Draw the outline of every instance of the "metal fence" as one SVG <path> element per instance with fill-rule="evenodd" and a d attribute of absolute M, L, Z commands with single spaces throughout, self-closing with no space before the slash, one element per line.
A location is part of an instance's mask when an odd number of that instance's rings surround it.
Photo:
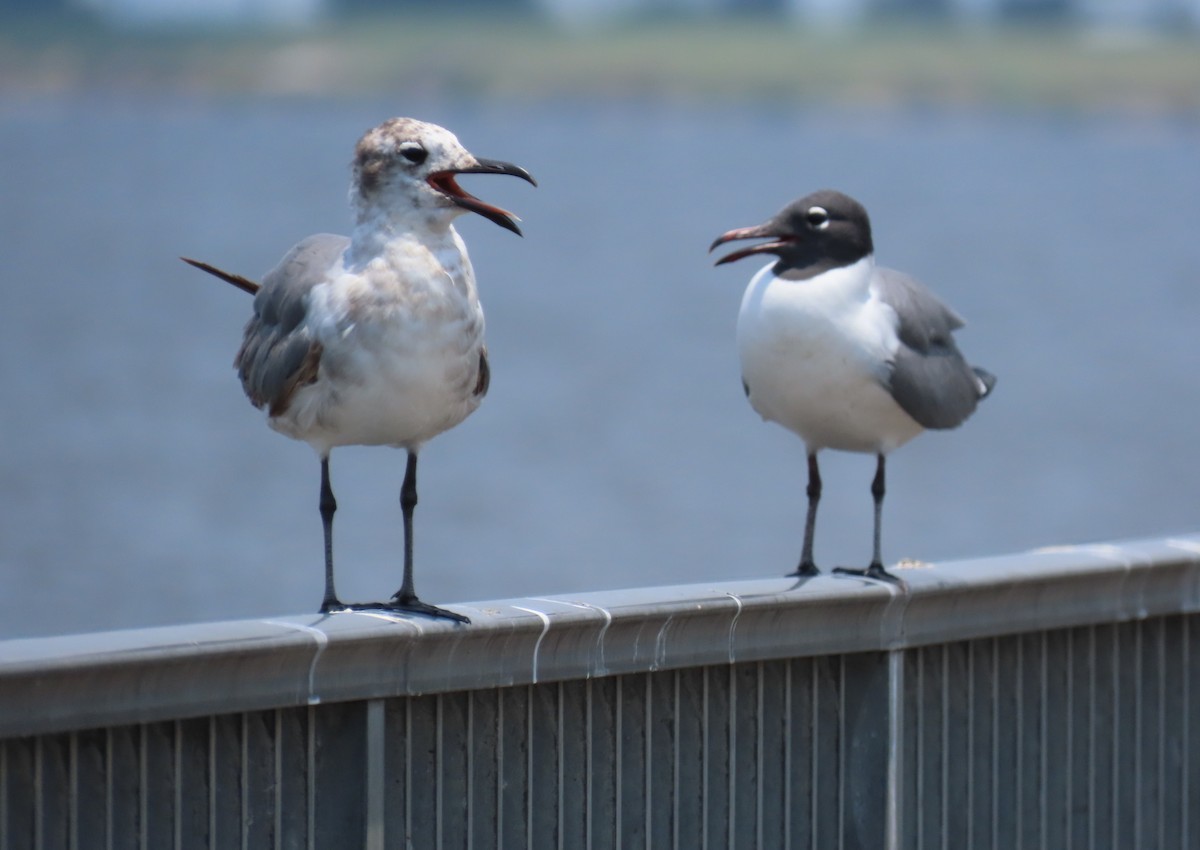
<path fill-rule="evenodd" d="M 1053 550 L 904 569 L 905 588 L 836 577 L 661 588 L 455 606 L 472 617 L 472 626 L 374 615 L 305 616 L 0 643 L 0 848 L 620 848 L 808 848 L 990 850 L 1086 848 L 1200 848 L 1200 540 L 1198 536 Z"/>

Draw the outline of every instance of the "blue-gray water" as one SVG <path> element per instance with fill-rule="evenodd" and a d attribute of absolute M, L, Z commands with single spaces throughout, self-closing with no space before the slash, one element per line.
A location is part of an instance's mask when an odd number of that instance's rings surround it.
<path fill-rule="evenodd" d="M 479 412 L 423 451 L 417 529 L 417 590 L 430 601 L 447 602 L 782 574 L 796 564 L 802 528 L 804 468 L 801 442 L 753 415 L 742 395 L 733 340 L 734 315 L 754 262 L 713 269 L 705 248 L 720 231 L 761 221 L 795 196 L 828 185 L 858 196 L 873 214 L 879 262 L 915 273 L 970 320 L 959 341 L 972 360 L 1000 376 L 996 393 L 960 431 L 925 434 L 892 457 L 884 530 L 885 558 L 946 559 L 1063 543 L 1178 532 L 1200 528 L 1200 460 L 1194 447 L 1200 414 L 1200 128 L 1184 120 L 972 113 L 835 113 L 750 106 L 206 100 L 81 98 L 0 100 L 0 263 L 6 300 L 0 314 L 0 484 L 0 636 L 30 635 L 314 611 L 322 590 L 317 462 L 310 449 L 270 431 L 244 398 L 231 367 L 250 299 L 178 262 L 182 253 L 257 277 L 302 235 L 347 229 L 346 168 L 356 136 L 388 115 L 411 114 L 449 126 L 472 151 L 528 166 L 541 188 L 502 178 L 469 178 L 470 190 L 523 216 L 524 240 L 478 218 L 461 219 L 486 307 L 494 383 Z M 349 599 L 385 598 L 399 585 L 401 453 L 353 447 L 333 453 L 340 591 Z M 862 564 L 869 554 L 871 458 L 828 454 L 816 547 L 820 565 Z"/>

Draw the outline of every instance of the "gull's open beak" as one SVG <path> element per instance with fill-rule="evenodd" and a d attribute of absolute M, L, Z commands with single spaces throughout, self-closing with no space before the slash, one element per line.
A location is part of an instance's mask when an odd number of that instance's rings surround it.
<path fill-rule="evenodd" d="M 775 253 L 799 240 L 793 234 L 781 234 L 773 230 L 770 223 L 761 225 L 731 230 L 721 235 L 711 244 L 709 251 L 711 252 L 721 245 L 732 241 L 759 238 L 770 240 L 765 242 L 735 251 L 717 260 L 715 265 L 720 265 L 736 261 L 751 255 L 762 253 Z"/>
<path fill-rule="evenodd" d="M 465 209 L 476 213 L 517 234 L 522 235 L 516 222 L 520 220 L 515 214 L 484 202 L 462 189 L 455 180 L 456 174 L 505 174 L 518 177 L 536 186 L 536 181 L 526 170 L 510 163 L 496 160 L 476 159 L 476 165 L 455 169 L 435 172 L 427 178 L 427 182 L 435 189 L 448 197 L 455 204 Z"/>

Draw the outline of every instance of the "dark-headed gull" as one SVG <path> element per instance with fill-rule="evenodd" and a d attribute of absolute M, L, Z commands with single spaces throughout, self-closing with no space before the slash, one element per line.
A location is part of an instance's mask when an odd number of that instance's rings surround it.
<path fill-rule="evenodd" d="M 776 258 L 754 276 L 744 294 L 736 328 L 744 389 L 751 405 L 761 416 L 798 434 L 806 444 L 808 467 L 808 507 L 798 576 L 814 575 L 813 542 L 816 513 L 822 486 L 816 454 L 824 448 L 876 454 L 878 467 L 871 488 L 875 511 L 872 561 L 865 570 L 838 570 L 874 578 L 896 580 L 882 565 L 880 528 L 887 454 L 927 429 L 950 429 L 964 422 L 993 388 L 995 377 L 966 363 L 952 336 L 964 321 L 911 276 L 876 265 L 869 218 L 862 205 L 839 191 L 821 190 L 794 201 L 763 225 L 732 230 L 716 239 L 709 250 L 735 240 L 766 239 L 718 259 L 717 265 L 764 253 Z"/>

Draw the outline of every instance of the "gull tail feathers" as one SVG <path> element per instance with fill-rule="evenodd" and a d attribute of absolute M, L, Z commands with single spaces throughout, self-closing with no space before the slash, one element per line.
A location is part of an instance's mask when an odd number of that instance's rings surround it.
<path fill-rule="evenodd" d="M 179 258 L 192 266 L 208 273 L 252 295 L 256 294 L 260 288 L 260 284 L 242 276 L 226 272 L 207 263 L 185 257 Z"/>

